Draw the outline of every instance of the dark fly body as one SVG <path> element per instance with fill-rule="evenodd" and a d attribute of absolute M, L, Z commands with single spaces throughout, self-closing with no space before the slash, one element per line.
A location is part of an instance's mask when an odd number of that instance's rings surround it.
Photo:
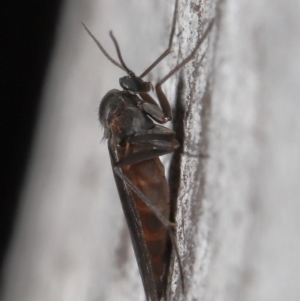
<path fill-rule="evenodd" d="M 171 251 L 174 250 L 179 264 L 181 279 L 183 287 L 183 273 L 174 233 L 175 227 L 170 221 L 170 201 L 168 183 L 165 176 L 164 167 L 160 160 L 159 156 L 171 153 L 180 146 L 173 131 L 161 125 L 172 119 L 171 107 L 161 87 L 164 82 L 192 59 L 213 25 L 213 21 L 210 22 L 205 32 L 190 55 L 186 58 L 157 83 L 154 88 L 158 99 L 160 105 L 147 93 L 153 89 L 152 83 L 144 81 L 143 77 L 149 73 L 156 65 L 170 53 L 175 30 L 178 0 L 176 0 L 171 33 L 168 48 L 160 55 L 156 61 L 139 76 L 129 69 L 123 60 L 117 40 L 110 31 L 110 35 L 118 53 L 119 63 L 112 58 L 84 24 L 83 26 L 107 58 L 115 65 L 125 71 L 128 74 L 119 80 L 122 90 L 115 89 L 110 91 L 103 97 L 99 109 L 99 118 L 104 130 L 104 136 L 108 141 L 108 147 L 115 179 L 122 205 L 129 229 L 145 292 L 148 301 L 159 301 L 162 297 L 166 297 L 166 287 Z"/>

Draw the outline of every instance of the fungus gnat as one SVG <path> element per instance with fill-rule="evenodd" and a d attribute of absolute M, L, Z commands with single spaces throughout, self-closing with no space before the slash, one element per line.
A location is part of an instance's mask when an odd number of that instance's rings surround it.
<path fill-rule="evenodd" d="M 139 76 L 127 67 L 122 57 L 118 43 L 112 32 L 109 32 L 118 54 L 119 62 L 115 61 L 105 50 L 83 22 L 85 29 L 98 46 L 104 55 L 115 65 L 128 74 L 120 79 L 119 83 L 123 90 L 112 89 L 106 94 L 101 101 L 99 109 L 99 118 L 104 130 L 104 136 L 108 141 L 108 147 L 115 180 L 129 229 L 147 300 L 158 301 L 166 295 L 166 278 L 168 274 L 168 265 L 172 247 L 175 252 L 179 265 L 182 287 L 184 282 L 182 266 L 176 243 L 175 232 L 175 225 L 170 222 L 170 204 L 169 189 L 165 174 L 164 167 L 160 160 L 159 156 L 171 153 L 180 146 L 172 130 L 160 125 L 172 120 L 172 114 L 170 104 L 160 86 L 193 58 L 203 41 L 207 36 L 213 24 L 213 19 L 209 24 L 206 30 L 189 56 L 187 57 L 156 84 L 155 91 L 160 105 L 147 93 L 154 87 L 151 83 L 144 81 L 143 77 L 149 73 L 154 67 L 170 53 L 176 24 L 178 0 L 176 0 L 171 31 L 168 48 Z"/>

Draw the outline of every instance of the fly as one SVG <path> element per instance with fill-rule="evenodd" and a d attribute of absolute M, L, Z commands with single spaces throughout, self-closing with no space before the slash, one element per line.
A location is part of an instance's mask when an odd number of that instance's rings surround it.
<path fill-rule="evenodd" d="M 106 51 L 100 43 L 83 23 L 85 29 L 98 46 L 104 55 L 115 65 L 127 73 L 127 76 L 120 78 L 119 83 L 123 90 L 112 89 L 102 99 L 99 109 L 99 118 L 104 130 L 104 136 L 108 141 L 108 147 L 115 180 L 129 229 L 145 292 L 147 301 L 158 301 L 166 297 L 166 289 L 171 247 L 175 252 L 178 262 L 181 280 L 183 288 L 183 271 L 174 233 L 175 225 L 170 222 L 170 204 L 168 184 L 165 175 L 164 167 L 160 160 L 159 156 L 171 153 L 180 146 L 172 130 L 160 125 L 172 120 L 172 114 L 170 105 L 161 87 L 163 83 L 167 80 L 192 59 L 213 25 L 213 19 L 209 24 L 205 32 L 190 55 L 181 62 L 155 85 L 155 91 L 160 105 L 147 93 L 154 89 L 152 83 L 144 81 L 143 77 L 149 73 L 154 67 L 170 53 L 175 30 L 178 0 L 176 0 L 168 48 L 139 76 L 127 67 L 122 57 L 118 42 L 110 30 L 110 36 L 115 46 L 119 61 L 115 61 Z"/>

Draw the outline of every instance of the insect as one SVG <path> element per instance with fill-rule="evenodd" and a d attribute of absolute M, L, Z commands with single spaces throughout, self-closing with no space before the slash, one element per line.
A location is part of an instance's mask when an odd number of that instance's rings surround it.
<path fill-rule="evenodd" d="M 128 74 L 120 79 L 119 83 L 123 90 L 112 89 L 102 99 L 99 109 L 99 118 L 104 130 L 104 136 L 108 141 L 108 147 L 115 180 L 129 229 L 145 292 L 148 301 L 159 301 L 162 297 L 166 298 L 166 287 L 170 252 L 173 247 L 178 261 L 183 286 L 183 273 L 174 233 L 175 225 L 170 222 L 170 204 L 168 184 L 165 176 L 164 167 L 160 161 L 159 156 L 171 153 L 180 146 L 175 137 L 175 132 L 161 125 L 172 119 L 171 107 L 161 87 L 163 83 L 193 58 L 196 52 L 212 27 L 213 21 L 210 22 L 205 32 L 190 55 L 181 62 L 155 85 L 155 91 L 160 105 L 147 93 L 154 89 L 152 84 L 143 80 L 144 76 L 148 74 L 154 67 L 170 53 L 175 30 L 178 0 L 175 0 L 175 6 L 168 48 L 139 76 L 127 67 L 122 57 L 118 42 L 110 30 L 110 35 L 117 51 L 119 62 L 115 61 L 107 52 L 86 26 L 82 23 L 85 29 L 98 46 L 104 55 L 115 65 Z"/>

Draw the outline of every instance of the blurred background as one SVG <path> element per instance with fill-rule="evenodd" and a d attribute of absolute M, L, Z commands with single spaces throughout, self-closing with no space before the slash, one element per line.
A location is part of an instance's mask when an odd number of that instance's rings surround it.
<path fill-rule="evenodd" d="M 98 107 L 101 99 L 108 90 L 119 87 L 118 78 L 125 75 L 105 58 L 81 25 L 82 20 L 101 41 L 110 54 L 115 55 L 115 50 L 108 33 L 113 30 L 121 46 L 123 55 L 129 66 L 141 74 L 168 45 L 168 38 L 173 7 L 173 1 L 164 4 L 159 1 L 96 1 L 60 1 L 44 2 L 38 1 L 8 3 L 3 11 L 1 31 L 3 36 L 2 73 L 3 85 L 1 103 L 3 141 L 1 183 L 1 300 L 102 300 L 114 297 L 114 293 L 130 296 L 140 294 L 142 299 L 144 294 L 142 285 L 113 178 L 106 142 L 102 142 L 103 133 L 98 120 Z M 121 266 L 130 273 L 125 277 L 132 280 L 130 287 L 125 280 L 117 292 L 111 279 L 124 279 Z M 113 265 L 120 267 L 114 272 L 109 268 Z M 74 289 L 74 285 L 80 287 L 79 291 Z M 135 292 L 131 287 L 139 287 Z"/>
<path fill-rule="evenodd" d="M 1 134 L 2 140 L 1 165 L 1 188 L 0 215 L 0 253 L 1 273 L 5 256 L 12 238 L 14 224 L 18 211 L 19 201 L 28 165 L 41 104 L 41 96 L 47 72 L 53 52 L 60 16 L 62 1 L 55 0 L 50 2 L 46 1 L 31 1 L 25 2 L 21 1 L 7 2 L 1 11 L 1 33 L 2 37 L 1 50 Z"/>

